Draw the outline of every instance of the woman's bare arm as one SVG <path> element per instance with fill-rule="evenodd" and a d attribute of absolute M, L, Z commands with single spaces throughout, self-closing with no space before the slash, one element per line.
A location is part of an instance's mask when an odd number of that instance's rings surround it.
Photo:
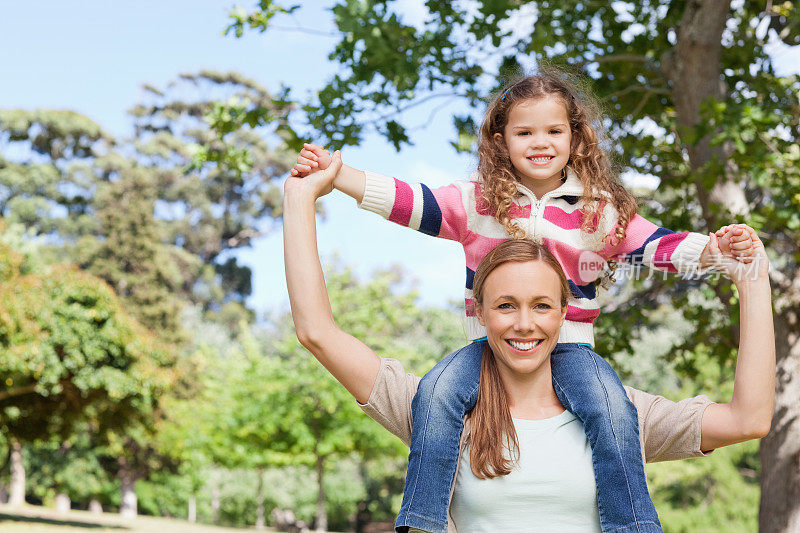
<path fill-rule="evenodd" d="M 768 275 L 769 263 L 762 244 L 754 230 L 747 228 L 751 233 L 754 248 L 753 261 L 746 265 L 720 255 L 717 258 L 721 267 L 733 280 L 739 292 L 740 308 L 740 342 L 734 381 L 734 389 L 730 403 L 709 405 L 703 414 L 701 434 L 701 449 L 706 451 L 731 444 L 765 436 L 769 432 L 773 411 L 775 379 L 775 345 L 770 286 Z M 711 242 L 716 244 L 716 237 L 712 235 Z"/>
<path fill-rule="evenodd" d="M 315 212 L 314 205 L 317 198 L 331 191 L 333 179 L 341 164 L 341 156 L 336 152 L 328 169 L 310 174 L 304 178 L 288 177 L 284 187 L 283 218 L 285 268 L 292 315 L 299 340 L 360 403 L 366 403 L 372 390 L 380 365 L 380 358 L 362 342 L 341 330 L 336 324 L 332 312 L 317 249 Z"/>

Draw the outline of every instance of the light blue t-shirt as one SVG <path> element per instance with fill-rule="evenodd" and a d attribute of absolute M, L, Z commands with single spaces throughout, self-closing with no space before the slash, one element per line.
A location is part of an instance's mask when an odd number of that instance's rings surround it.
<path fill-rule="evenodd" d="M 458 533 L 534 532 L 574 533 L 601 532 L 591 451 L 582 423 L 568 410 L 559 415 L 545 420 L 513 419 L 519 442 L 519 460 L 509 475 L 483 480 L 476 478 L 471 470 L 469 448 L 465 448 L 461 456 L 450 512 Z"/>

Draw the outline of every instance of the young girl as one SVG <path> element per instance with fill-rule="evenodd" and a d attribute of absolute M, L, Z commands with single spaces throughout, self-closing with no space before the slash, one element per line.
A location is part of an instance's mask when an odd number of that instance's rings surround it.
<path fill-rule="evenodd" d="M 561 75 L 541 74 L 521 79 L 501 92 L 489 107 L 480 130 L 478 179 L 433 189 L 342 165 L 333 186 L 356 199 L 360 207 L 377 213 L 391 221 L 434 236 L 460 241 L 464 248 L 467 262 L 465 304 L 469 340 L 482 340 L 486 332 L 477 320 L 472 292 L 475 267 L 492 248 L 510 237 L 528 237 L 543 243 L 556 257 L 567 275 L 573 295 L 551 359 L 553 384 L 560 402 L 581 420 L 591 447 L 602 531 L 662 531 L 647 488 L 639 443 L 637 413 L 610 364 L 593 352 L 593 322 L 600 313 L 595 290 L 604 262 L 615 261 L 672 272 L 696 272 L 710 266 L 709 237 L 695 233 L 675 233 L 648 222 L 636 213 L 636 199 L 620 184 L 599 144 L 593 125 L 601 123 L 592 106 Z M 464 416 L 476 405 L 483 344 L 473 342 L 440 361 L 422 380 L 412 404 L 413 432 L 403 501 L 396 525 L 399 531 L 410 527 L 433 532 L 446 531 L 449 492 L 456 472 Z M 722 251 L 744 260 L 751 254 L 752 240 L 749 233 L 738 226 L 719 229 Z M 318 145 L 305 145 L 291 174 L 298 177 L 330 165 L 331 155 Z M 519 342 L 507 341 L 523 357 L 539 350 L 540 342 Z"/>

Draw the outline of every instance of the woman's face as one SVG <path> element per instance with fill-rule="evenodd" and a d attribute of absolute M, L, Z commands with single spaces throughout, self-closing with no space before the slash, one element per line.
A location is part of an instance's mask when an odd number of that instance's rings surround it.
<path fill-rule="evenodd" d="M 566 311 L 561 305 L 561 287 L 559 277 L 553 269 L 542 261 L 508 262 L 498 267 L 487 276 L 483 289 L 483 302 L 476 310 L 480 323 L 486 327 L 488 341 L 495 354 L 501 374 L 509 372 L 517 378 L 540 372 L 544 368 L 549 368 L 551 353 L 557 342 Z"/>

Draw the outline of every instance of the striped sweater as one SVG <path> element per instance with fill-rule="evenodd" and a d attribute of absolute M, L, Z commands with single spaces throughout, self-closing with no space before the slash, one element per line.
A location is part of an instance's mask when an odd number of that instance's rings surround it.
<path fill-rule="evenodd" d="M 594 345 L 593 321 L 601 314 L 595 291 L 607 259 L 623 261 L 636 268 L 644 266 L 667 272 L 695 272 L 699 270 L 699 256 L 710 238 L 698 233 L 676 233 L 657 226 L 637 214 L 628 224 L 625 238 L 611 245 L 606 237 L 617 226 L 618 214 L 609 204 L 605 206 L 596 232 L 589 234 L 581 231 L 583 186 L 575 174 L 570 172 L 561 186 L 538 199 L 530 190 L 518 183 L 519 195 L 510 215 L 529 237 L 543 243 L 555 256 L 563 267 L 573 293 L 558 342 L 578 342 Z M 482 258 L 498 244 L 509 238 L 507 231 L 496 219 L 481 193 L 481 184 L 476 181 L 461 181 L 436 189 L 420 184 L 410 185 L 399 180 L 371 172 L 366 172 L 366 186 L 360 208 L 374 212 L 391 221 L 430 235 L 460 242 L 464 249 L 466 261 L 466 287 L 465 296 L 466 334 L 471 341 L 487 334 L 476 318 L 472 289 L 474 272 Z"/>

